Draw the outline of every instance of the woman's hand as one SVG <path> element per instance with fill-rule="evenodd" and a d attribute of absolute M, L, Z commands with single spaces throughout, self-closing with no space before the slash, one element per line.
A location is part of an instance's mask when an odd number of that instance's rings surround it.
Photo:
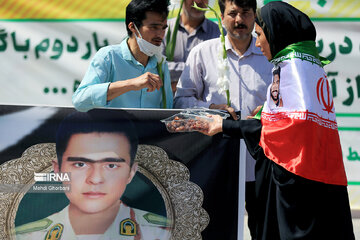
<path fill-rule="evenodd" d="M 223 120 L 221 116 L 217 115 L 208 115 L 209 118 L 213 119 L 213 121 L 208 121 L 208 129 L 206 130 L 198 131 L 206 135 L 211 136 L 212 136 L 220 132 L 222 132 L 222 126 Z M 207 120 L 203 120 L 201 121 L 205 121 Z"/>

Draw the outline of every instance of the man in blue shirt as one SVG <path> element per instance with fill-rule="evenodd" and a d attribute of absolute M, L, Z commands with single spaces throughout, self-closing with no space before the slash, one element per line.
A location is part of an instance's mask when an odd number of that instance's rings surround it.
<path fill-rule="evenodd" d="M 133 108 L 162 108 L 160 107 L 172 108 L 173 102 L 173 98 L 168 67 L 165 60 L 161 66 L 163 74 L 163 79 L 159 76 L 157 65 L 162 60 L 161 49 L 161 45 L 167 25 L 168 5 L 166 0 L 132 0 L 126 8 L 126 22 L 128 37 L 119 44 L 105 47 L 99 50 L 95 55 L 80 85 L 74 94 L 72 100 L 73 104 L 78 111 L 87 111 L 93 108 L 98 107 Z"/>

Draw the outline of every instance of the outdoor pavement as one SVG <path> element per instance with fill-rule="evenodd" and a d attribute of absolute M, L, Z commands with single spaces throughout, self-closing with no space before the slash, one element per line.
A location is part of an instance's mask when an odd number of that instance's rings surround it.
<path fill-rule="evenodd" d="M 352 214 L 353 218 L 353 225 L 355 237 L 356 240 L 360 240 L 360 212 L 357 212 Z M 246 224 L 247 224 L 247 214 L 245 217 L 244 224 L 245 222 L 244 231 L 244 240 L 251 240 L 250 233 L 248 228 Z"/>

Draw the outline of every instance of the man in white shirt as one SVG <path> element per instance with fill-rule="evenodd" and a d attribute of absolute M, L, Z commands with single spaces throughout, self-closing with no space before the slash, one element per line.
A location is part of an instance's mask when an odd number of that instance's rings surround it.
<path fill-rule="evenodd" d="M 66 186 L 70 186 L 70 190 L 65 193 L 70 202 L 64 209 L 43 219 L 20 226 L 16 228 L 16 239 L 57 239 L 68 240 L 77 239 L 96 240 L 100 239 L 149 240 L 160 239 L 165 240 L 170 239 L 170 232 L 169 223 L 165 217 L 148 212 L 126 206 L 120 199 L 126 188 L 133 178 L 137 169 L 137 165 L 134 161 L 138 143 L 135 127 L 130 120 L 123 115 L 115 117 L 112 112 L 102 112 L 100 116 L 98 112 L 91 111 L 87 113 L 75 113 L 66 118 L 59 127 L 56 139 L 56 148 L 58 159 L 53 161 L 54 172 L 70 173 L 70 182 L 62 182 Z"/>
<path fill-rule="evenodd" d="M 221 12 L 221 18 L 227 32 L 225 39 L 225 46 L 227 53 L 227 58 L 229 65 L 229 77 L 230 81 L 229 88 L 231 106 L 227 106 L 227 99 L 225 93 L 221 94 L 218 92 L 219 86 L 217 85 L 218 75 L 218 59 L 222 57 L 222 46 L 220 38 L 209 40 L 199 44 L 193 48 L 188 57 L 185 68 L 180 78 L 175 96 L 174 103 L 174 108 L 203 107 L 217 109 L 222 109 L 228 111 L 234 119 L 237 119 L 236 111 L 241 111 L 241 118 L 247 118 L 257 106 L 261 105 L 265 102 L 267 88 L 270 84 L 272 79 L 272 69 L 273 65 L 263 56 L 261 50 L 255 46 L 256 38 L 251 35 L 254 27 L 256 8 L 256 0 L 218 0 Z M 255 161 L 247 151 L 246 175 L 247 184 L 246 203 L 249 216 L 249 221 L 252 237 L 255 231 L 252 226 L 253 216 L 251 206 L 252 202 L 250 194 L 254 192 L 254 188 L 255 172 L 254 174 Z"/>
<path fill-rule="evenodd" d="M 171 78 L 171 82 L 173 93 L 176 91 L 176 86 L 181 74 L 184 69 L 186 60 L 189 54 L 190 50 L 200 43 L 207 40 L 219 37 L 220 35 L 220 31 L 216 23 L 210 20 L 205 17 L 205 12 L 193 8 L 194 2 L 200 7 L 205 8 L 209 1 L 207 0 L 184 0 L 180 17 L 176 39 L 173 61 L 169 61 L 168 64 Z M 173 35 L 177 17 L 168 20 L 168 27 L 164 36 L 166 36 L 169 30 Z M 165 54 L 166 41 L 163 40 L 163 53 Z"/>

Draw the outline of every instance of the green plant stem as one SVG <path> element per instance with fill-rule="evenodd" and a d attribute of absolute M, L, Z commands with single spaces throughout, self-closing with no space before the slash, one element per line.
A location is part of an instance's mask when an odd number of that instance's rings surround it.
<path fill-rule="evenodd" d="M 226 90 L 227 102 L 227 106 L 231 107 L 229 106 L 231 106 L 230 99 L 230 94 L 229 90 Z"/>
<path fill-rule="evenodd" d="M 207 6 L 214 14 L 218 22 L 218 24 L 219 30 L 221 34 L 220 37 L 223 49 L 223 59 L 226 59 L 227 58 L 227 54 L 225 46 L 225 38 L 224 31 L 222 25 L 221 19 L 217 13 L 214 9 L 207 5 Z"/>
<path fill-rule="evenodd" d="M 175 48 L 176 44 L 176 38 L 178 30 L 179 25 L 180 17 L 181 12 L 184 0 L 181 0 L 179 11 L 177 15 L 177 16 L 172 34 L 172 35 L 169 42 L 167 42 L 166 51 L 166 56 L 168 61 L 173 61 Z M 171 29 L 167 30 L 170 31 L 170 30 Z"/>
<path fill-rule="evenodd" d="M 166 99 L 165 87 L 164 76 L 162 69 L 162 64 L 164 60 L 164 58 L 160 61 L 162 62 L 157 63 L 157 69 L 160 77 L 163 82 L 163 86 L 161 87 L 162 95 L 162 108 L 166 109 L 167 108 Z"/>

